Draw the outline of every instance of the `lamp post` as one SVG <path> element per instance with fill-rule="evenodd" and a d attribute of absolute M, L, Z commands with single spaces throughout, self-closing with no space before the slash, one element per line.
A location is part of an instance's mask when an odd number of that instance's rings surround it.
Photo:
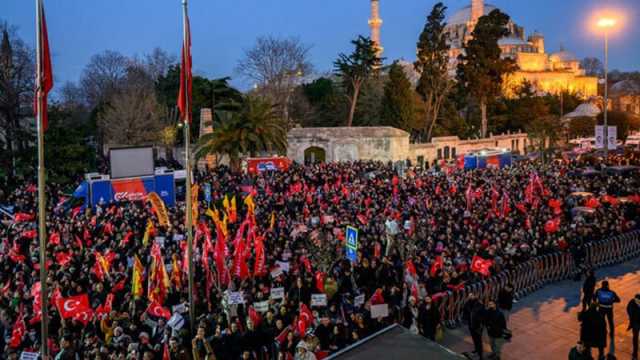
<path fill-rule="evenodd" d="M 608 158 L 608 149 L 609 145 L 608 130 L 608 54 L 608 47 L 609 30 L 615 26 L 617 22 L 615 19 L 611 18 L 603 17 L 598 20 L 597 26 L 604 30 L 604 50 L 605 54 L 604 67 L 604 115 L 603 113 L 604 121 L 603 132 L 604 138 L 605 160 Z"/>

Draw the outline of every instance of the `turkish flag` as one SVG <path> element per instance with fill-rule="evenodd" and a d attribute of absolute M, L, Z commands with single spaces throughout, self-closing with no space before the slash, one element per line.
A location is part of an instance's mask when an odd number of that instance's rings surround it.
<path fill-rule="evenodd" d="M 430 271 L 430 275 L 431 277 L 435 277 L 438 271 L 442 269 L 443 267 L 443 260 L 441 256 L 437 256 L 439 257 L 436 257 L 434 262 L 432 263 Z"/>
<path fill-rule="evenodd" d="M 313 314 L 310 310 L 305 304 L 301 304 L 300 307 L 300 319 L 304 321 L 307 325 L 313 324 L 314 319 L 315 319 Z"/>
<path fill-rule="evenodd" d="M 405 264 L 405 269 L 408 274 L 415 279 L 417 276 L 417 272 L 415 267 L 412 261 L 411 260 L 407 260 Z"/>
<path fill-rule="evenodd" d="M 63 319 L 74 317 L 74 316 L 85 312 L 91 309 L 89 303 L 89 299 L 87 294 L 83 294 L 79 295 L 66 298 L 57 298 L 56 305 L 60 314 Z"/>
<path fill-rule="evenodd" d="M 64 266 L 70 262 L 72 258 L 72 254 L 70 250 L 69 252 L 59 252 L 55 254 L 56 261 L 58 265 L 63 266 Z"/>
<path fill-rule="evenodd" d="M 489 268 L 493 265 L 493 261 L 488 259 L 484 259 L 478 256 L 474 256 L 472 260 L 471 271 L 479 273 L 485 276 L 489 276 L 490 274 Z"/>
<path fill-rule="evenodd" d="M 35 215 L 26 213 L 18 213 L 14 215 L 14 222 L 18 223 L 23 222 L 27 222 L 33 220 L 35 217 Z"/>
<path fill-rule="evenodd" d="M 178 97 L 178 107 L 182 117 L 185 122 L 191 123 L 192 83 L 192 67 L 191 44 L 190 23 L 187 15 L 186 14 L 184 19 L 185 35 L 183 40 L 182 61 L 180 71 L 180 85 Z M 187 107 L 189 111 L 187 115 Z"/>
<path fill-rule="evenodd" d="M 91 308 L 87 308 L 73 315 L 72 319 L 82 323 L 86 326 L 89 322 L 93 320 L 94 316 L 94 312 Z"/>
<path fill-rule="evenodd" d="M 58 232 L 54 232 L 50 234 L 49 239 L 49 243 L 55 245 L 60 245 L 60 236 Z"/>
<path fill-rule="evenodd" d="M 14 324 L 12 331 L 11 337 L 9 343 L 9 347 L 14 348 L 18 348 L 22 342 L 23 337 L 26 333 L 26 325 L 24 319 L 24 315 L 21 310 L 17 320 Z"/>
<path fill-rule="evenodd" d="M 39 1 L 40 12 L 39 10 L 40 19 L 39 26 L 40 52 L 38 55 L 40 59 L 40 68 L 36 70 L 40 72 L 39 77 L 36 78 L 36 93 L 34 97 L 34 112 L 37 115 L 38 108 L 37 103 L 40 98 L 41 104 L 41 112 L 42 126 L 43 130 L 47 130 L 47 97 L 49 92 L 53 86 L 53 77 L 50 52 L 46 22 L 43 4 Z"/>
<path fill-rule="evenodd" d="M 159 317 L 163 317 L 167 319 L 171 319 L 171 312 L 167 309 L 163 307 L 157 302 L 151 302 L 146 310 L 147 313 L 153 316 Z"/>
<path fill-rule="evenodd" d="M 374 293 L 370 299 L 371 305 L 375 305 L 384 304 L 385 302 L 385 300 L 383 296 L 382 291 L 379 287 Z"/>

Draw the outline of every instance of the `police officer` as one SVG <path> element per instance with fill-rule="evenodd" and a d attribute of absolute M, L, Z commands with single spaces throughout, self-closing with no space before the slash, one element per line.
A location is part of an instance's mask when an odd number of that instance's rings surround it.
<path fill-rule="evenodd" d="M 597 290 L 595 296 L 598 302 L 599 306 L 599 310 L 601 314 L 605 317 L 608 323 L 609 327 L 609 334 L 612 339 L 614 335 L 613 305 L 621 301 L 617 294 L 614 291 L 610 290 L 608 281 L 604 280 L 602 283 L 601 288 Z"/>

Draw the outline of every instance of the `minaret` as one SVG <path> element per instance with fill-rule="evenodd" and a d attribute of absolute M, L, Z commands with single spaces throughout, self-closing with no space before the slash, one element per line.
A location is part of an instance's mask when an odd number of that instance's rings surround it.
<path fill-rule="evenodd" d="M 471 3 L 471 21 L 474 25 L 477 24 L 479 18 L 483 16 L 484 14 L 484 0 L 472 0 Z"/>
<path fill-rule="evenodd" d="M 379 15 L 379 0 L 371 0 L 371 17 L 368 22 L 371 30 L 371 40 L 375 43 L 378 57 L 381 57 L 384 49 L 381 45 L 380 33 L 380 29 L 383 22 Z"/>

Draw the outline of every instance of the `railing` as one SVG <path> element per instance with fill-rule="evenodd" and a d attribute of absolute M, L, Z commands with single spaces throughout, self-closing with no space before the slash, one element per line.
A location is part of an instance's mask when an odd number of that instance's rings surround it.
<path fill-rule="evenodd" d="M 558 252 L 537 257 L 518 265 L 514 269 L 501 272 L 476 283 L 470 284 L 459 290 L 447 291 L 440 299 L 440 307 L 443 318 L 448 327 L 454 327 L 460 324 L 462 317 L 462 311 L 469 294 L 473 293 L 482 301 L 497 298 L 499 291 L 509 283 L 513 285 L 515 297 L 521 298 L 547 284 L 569 278 L 582 270 L 575 263 L 573 255 L 568 252 Z M 632 232 L 585 245 L 585 255 L 580 265 L 596 268 L 618 264 L 640 255 L 640 230 Z"/>

